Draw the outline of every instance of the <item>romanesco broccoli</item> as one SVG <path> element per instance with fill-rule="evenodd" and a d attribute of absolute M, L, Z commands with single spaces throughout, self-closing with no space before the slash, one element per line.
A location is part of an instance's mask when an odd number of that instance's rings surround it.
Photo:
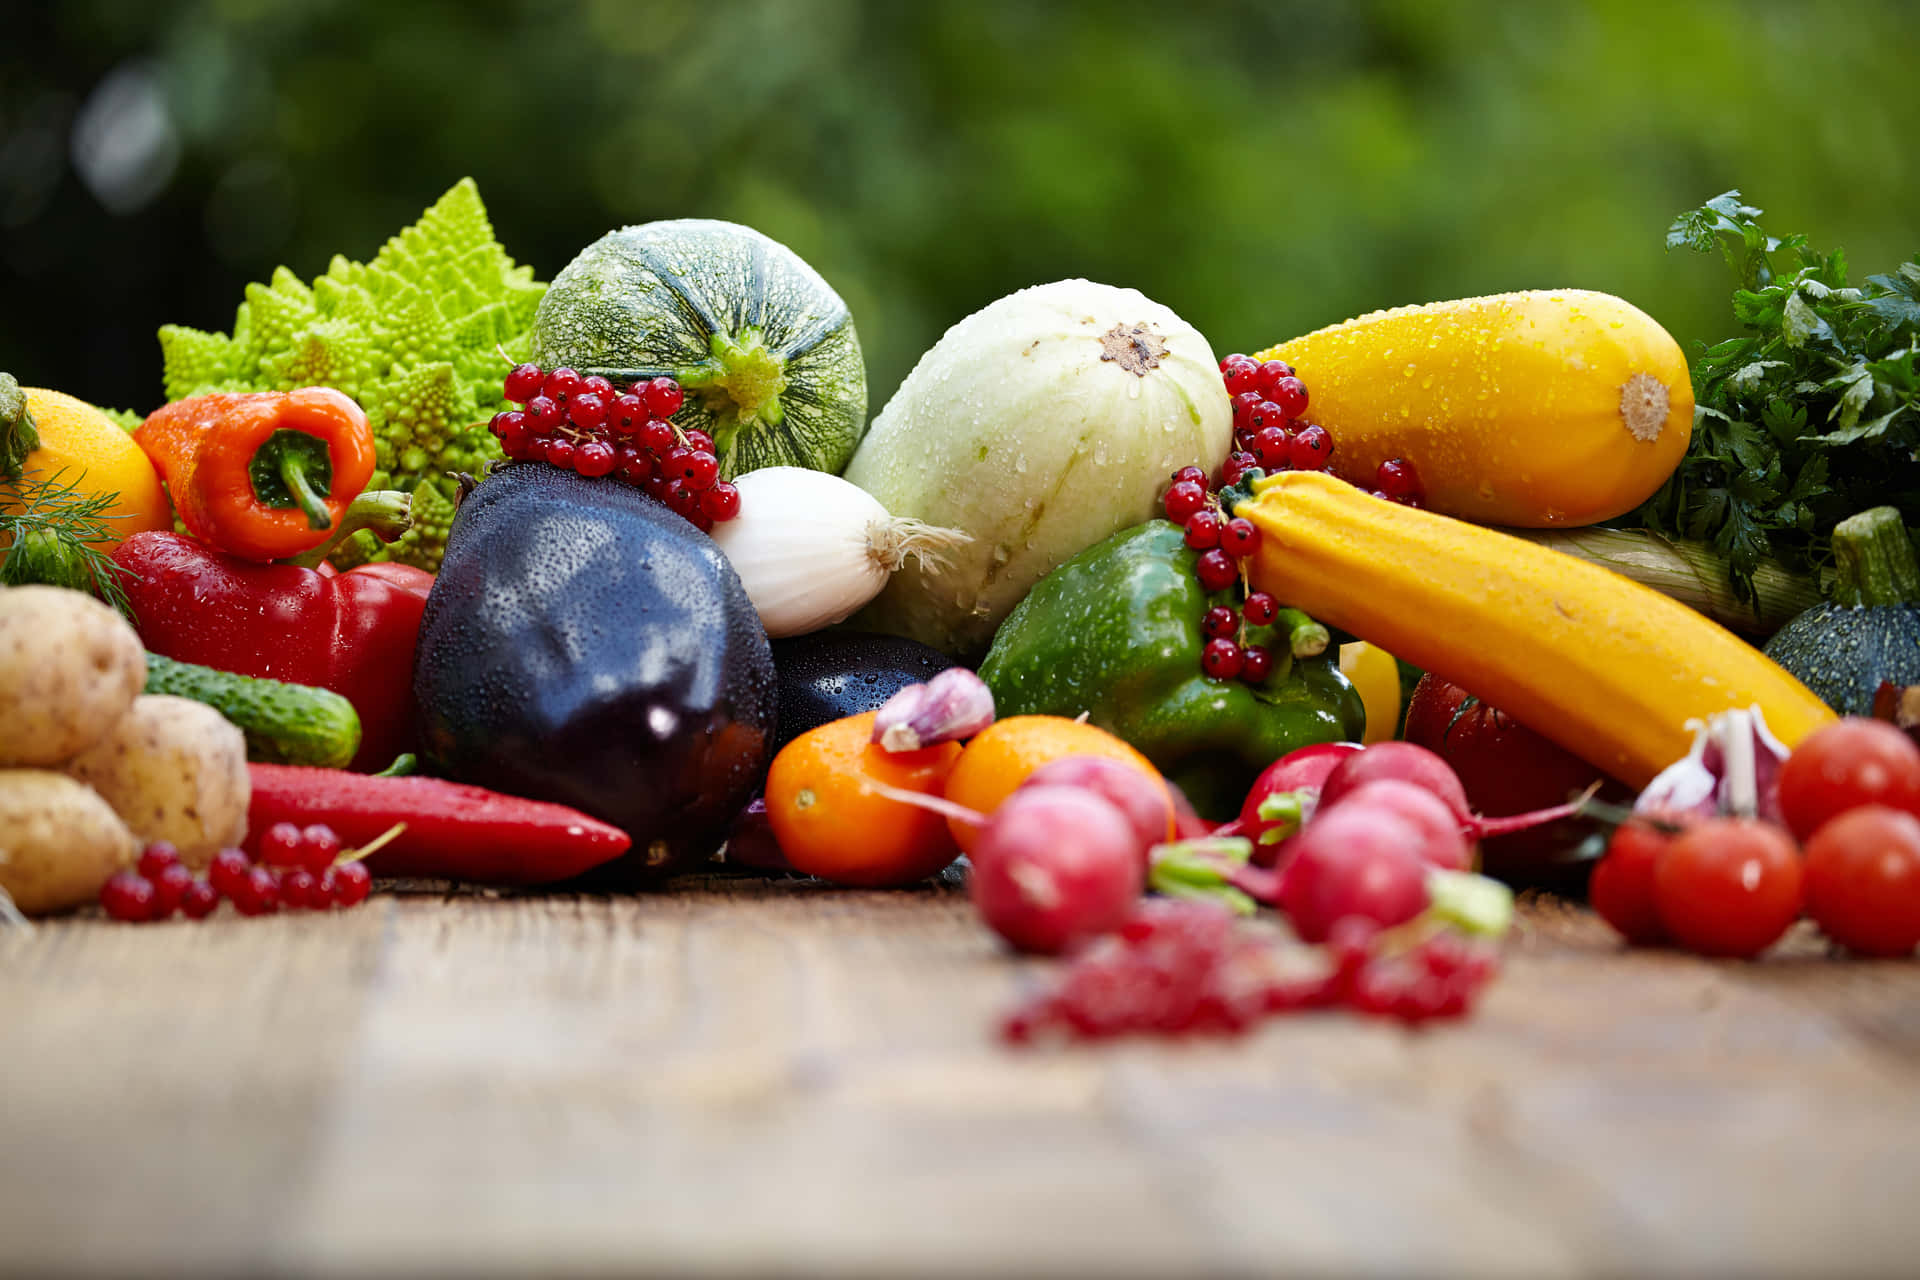
<path fill-rule="evenodd" d="M 369 487 L 413 491 L 413 531 L 384 547 L 364 533 L 344 544 L 335 561 L 395 560 L 437 570 L 453 512 L 456 472 L 476 474 L 501 453 L 485 422 L 503 406 L 501 351 L 518 360 L 529 354 L 529 328 L 545 287 L 498 244 L 473 180 L 463 179 L 365 264 L 335 256 L 326 273 L 308 284 L 282 266 L 267 284 L 249 284 L 230 335 L 170 325 L 159 330 L 168 400 L 220 391 L 290 390 L 309 385 L 330 385 L 354 397 L 366 411 L 375 435 L 378 465 Z"/>

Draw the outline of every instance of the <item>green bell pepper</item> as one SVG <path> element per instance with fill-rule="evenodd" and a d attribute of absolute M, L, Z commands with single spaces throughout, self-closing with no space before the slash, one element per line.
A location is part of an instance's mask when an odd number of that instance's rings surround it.
<path fill-rule="evenodd" d="M 1231 590 L 1209 595 L 1194 575 L 1197 553 L 1185 546 L 1182 529 L 1162 519 L 1122 531 L 1064 564 L 1038 583 L 1001 625 L 978 673 L 993 691 L 997 714 L 1081 715 L 1130 742 L 1179 786 L 1202 815 L 1219 821 L 1233 816 L 1258 773 L 1275 759 L 1304 744 L 1361 739 L 1366 723 L 1361 699 L 1337 666 L 1337 650 L 1326 642 L 1325 631 L 1289 610 L 1270 627 L 1248 627 L 1245 642 L 1267 645 L 1275 657 L 1272 671 L 1261 685 L 1210 678 L 1201 669 L 1202 617 L 1211 605 L 1235 603 Z M 1318 636 L 1319 653 L 1298 657 L 1316 644 L 1289 645 L 1288 614 Z"/>

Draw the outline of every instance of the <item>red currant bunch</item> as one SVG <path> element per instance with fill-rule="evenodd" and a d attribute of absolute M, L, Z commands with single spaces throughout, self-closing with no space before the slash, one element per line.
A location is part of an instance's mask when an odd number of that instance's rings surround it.
<path fill-rule="evenodd" d="M 515 364 L 504 379 L 505 398 L 521 406 L 495 414 L 489 425 L 508 459 L 538 461 L 592 478 L 610 476 L 644 491 L 704 530 L 738 515 L 740 496 L 734 484 L 721 479 L 713 439 L 703 431 L 681 429 L 670 421 L 684 402 L 684 390 L 675 379 L 665 376 L 635 380 L 622 389 L 601 375 L 583 375 L 565 366 L 548 372 L 530 363 Z"/>
<path fill-rule="evenodd" d="M 1227 485 L 1236 484 L 1245 470 L 1255 465 L 1268 472 L 1287 470 L 1327 470 L 1333 453 L 1333 439 L 1324 429 L 1303 419 L 1309 402 L 1308 389 L 1292 367 L 1279 360 L 1260 361 L 1238 352 L 1221 359 L 1219 367 L 1233 406 L 1234 448 L 1222 478 Z"/>
<path fill-rule="evenodd" d="M 373 877 L 359 855 L 343 849 L 339 836 L 324 823 L 300 827 L 283 821 L 269 828 L 260 839 L 258 863 L 237 847 L 219 850 L 202 878 L 181 863 L 176 847 L 163 841 L 150 844 L 142 851 L 135 869 L 118 872 L 107 880 L 100 892 L 100 904 L 109 917 L 124 922 L 155 922 L 179 913 L 197 921 L 213 913 L 224 898 L 242 915 L 259 916 L 284 909 L 321 911 L 355 906 L 368 898 Z"/>
<path fill-rule="evenodd" d="M 1020 1043 L 1048 1033 L 1083 1040 L 1134 1034 L 1236 1034 L 1275 1014 L 1343 1007 L 1410 1025 L 1465 1015 L 1499 968 L 1494 948 L 1445 929 L 1411 940 L 1356 916 L 1338 922 L 1322 948 L 1284 946 L 1274 935 L 1243 929 L 1225 909 L 1208 902 L 1158 899 L 1143 903 L 1121 929 L 1076 954 L 1053 987 L 1029 1000 L 1002 1023 L 1002 1037 Z"/>

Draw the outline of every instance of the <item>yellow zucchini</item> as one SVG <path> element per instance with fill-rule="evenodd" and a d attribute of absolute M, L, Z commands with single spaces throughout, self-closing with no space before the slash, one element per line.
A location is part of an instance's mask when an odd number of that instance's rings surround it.
<path fill-rule="evenodd" d="M 1381 500 L 1323 472 L 1283 472 L 1255 482 L 1256 496 L 1235 508 L 1262 530 L 1250 573 L 1252 585 L 1470 690 L 1609 774 L 1638 788 L 1689 749 L 1687 722 L 1725 709 L 1760 706 L 1772 731 L 1789 747 L 1834 718 L 1833 712 L 1801 683 L 1753 647 L 1686 606 L 1620 575 L 1504 533 Z"/>
<path fill-rule="evenodd" d="M 1371 313 L 1289 341 L 1259 355 L 1292 364 L 1311 395 L 1306 417 L 1333 434 L 1333 472 L 1369 490 L 1378 464 L 1396 456 L 1413 463 L 1429 509 L 1481 523 L 1527 527 L 1592 524 L 1626 513 L 1652 494 L 1680 462 L 1690 437 L 1694 406 L 1686 361 L 1676 341 L 1649 316 L 1615 296 L 1583 290 L 1517 292 Z"/>

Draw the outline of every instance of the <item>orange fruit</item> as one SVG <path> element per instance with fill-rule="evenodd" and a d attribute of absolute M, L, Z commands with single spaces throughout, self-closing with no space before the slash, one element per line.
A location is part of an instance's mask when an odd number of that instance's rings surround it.
<path fill-rule="evenodd" d="M 870 742 L 875 712 L 829 722 L 793 739 L 774 757 L 764 793 L 768 819 L 781 850 L 795 870 L 850 886 L 887 887 L 911 884 L 940 872 L 959 854 L 942 815 L 883 795 L 867 784 L 874 782 L 938 797 L 962 748 L 953 742 L 911 751 L 891 753 Z"/>
<path fill-rule="evenodd" d="M 32 483 L 60 474 L 62 484 L 74 482 L 76 493 L 117 495 L 111 506 L 100 519 L 112 536 L 93 545 L 108 553 L 132 532 L 173 529 L 172 510 L 154 467 L 132 436 L 93 406 L 61 392 L 35 388 L 21 388 L 40 436 L 40 446 L 26 457 L 22 479 Z M 13 510 L 18 504 L 10 499 L 0 504 L 0 510 Z"/>
<path fill-rule="evenodd" d="M 1119 737 L 1087 723 L 1059 716 L 1025 715 L 999 720 L 970 740 L 946 780 L 945 798 L 985 815 L 990 814 L 1040 766 L 1065 757 L 1085 755 L 1109 757 L 1137 767 L 1164 789 L 1165 781 L 1147 758 Z M 970 851 L 979 830 L 973 824 L 951 819 L 947 822 L 961 850 Z"/>

